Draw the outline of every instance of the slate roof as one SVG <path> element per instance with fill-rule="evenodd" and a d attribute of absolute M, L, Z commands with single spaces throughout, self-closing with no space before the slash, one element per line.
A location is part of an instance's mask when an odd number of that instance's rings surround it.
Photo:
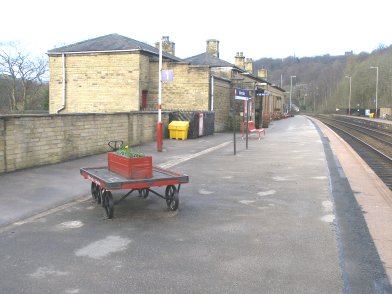
<path fill-rule="evenodd" d="M 159 49 L 147 44 L 124 36 L 117 34 L 111 34 L 83 41 L 73 44 L 49 50 L 47 51 L 48 55 L 55 54 L 67 53 L 90 52 L 100 52 L 136 50 L 147 52 L 154 55 L 159 55 Z M 182 61 L 181 59 L 165 52 L 163 52 L 163 56 L 170 59 L 177 61 Z"/>
<path fill-rule="evenodd" d="M 203 53 L 198 55 L 184 59 L 183 60 L 184 62 L 188 62 L 194 65 L 205 65 L 213 67 L 231 67 L 235 68 L 241 72 L 246 72 L 245 70 L 238 67 L 226 61 L 225 61 L 207 53 Z M 272 84 L 266 80 L 262 78 L 260 78 L 251 73 L 252 78 L 256 79 L 262 82 L 266 82 L 269 85 L 284 92 L 286 91 L 278 86 Z"/>
<path fill-rule="evenodd" d="M 198 55 L 184 59 L 183 61 L 188 62 L 195 65 L 207 65 L 213 67 L 234 67 L 236 66 L 232 64 L 207 53 L 203 53 Z"/>

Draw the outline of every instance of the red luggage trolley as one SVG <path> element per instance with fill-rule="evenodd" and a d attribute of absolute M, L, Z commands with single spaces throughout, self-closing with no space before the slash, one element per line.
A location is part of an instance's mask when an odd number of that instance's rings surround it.
<path fill-rule="evenodd" d="M 114 205 L 119 203 L 131 194 L 132 192 L 137 191 L 141 197 L 146 198 L 150 192 L 155 195 L 166 200 L 166 203 L 169 209 L 173 211 L 177 210 L 179 203 L 179 198 L 178 196 L 181 185 L 189 182 L 189 178 L 187 175 L 178 173 L 154 166 L 153 169 L 153 175 L 151 178 L 143 179 L 128 179 L 110 171 L 109 171 L 107 167 L 89 167 L 81 168 L 80 172 L 83 177 L 91 181 L 91 193 L 94 200 L 95 201 L 103 206 L 105 214 L 109 219 L 113 218 L 114 212 Z M 114 202 L 111 190 L 130 190 L 118 200 Z M 165 196 L 151 189 L 153 187 L 162 187 L 166 185 Z"/>

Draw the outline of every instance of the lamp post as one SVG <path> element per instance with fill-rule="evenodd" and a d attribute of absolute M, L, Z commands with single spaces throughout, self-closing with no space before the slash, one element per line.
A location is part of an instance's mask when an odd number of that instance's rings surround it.
<path fill-rule="evenodd" d="M 292 102 L 292 79 L 297 77 L 295 76 L 290 76 L 290 82 L 291 80 L 290 85 L 290 93 L 289 108 L 289 112 L 291 112 Z"/>
<path fill-rule="evenodd" d="M 346 76 L 344 77 L 349 78 L 349 96 L 348 111 L 348 115 L 351 115 L 351 102 L 352 90 L 351 86 L 352 78 L 351 76 Z"/>
<path fill-rule="evenodd" d="M 372 69 L 376 69 L 376 89 L 375 106 L 376 110 L 375 113 L 375 117 L 377 117 L 378 100 L 378 66 L 374 67 L 374 66 L 369 67 Z"/>
<path fill-rule="evenodd" d="M 158 112 L 157 133 L 157 150 L 158 152 L 162 152 L 163 139 L 162 136 L 162 126 L 163 128 L 162 121 L 161 110 L 162 90 L 162 38 L 159 43 L 159 69 L 158 78 L 159 82 L 158 87 Z"/>

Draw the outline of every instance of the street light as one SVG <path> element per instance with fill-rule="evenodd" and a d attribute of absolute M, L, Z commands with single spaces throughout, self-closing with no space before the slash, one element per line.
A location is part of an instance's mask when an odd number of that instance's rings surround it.
<path fill-rule="evenodd" d="M 159 43 L 159 56 L 158 81 L 158 112 L 157 133 L 157 150 L 158 152 L 162 152 L 163 139 L 162 134 L 163 125 L 162 122 L 161 108 L 162 94 L 162 53 L 163 49 L 162 48 L 162 37 Z"/>
<path fill-rule="evenodd" d="M 290 76 L 291 83 L 290 84 L 290 95 L 289 108 L 289 112 L 291 112 L 292 102 L 292 79 L 297 77 L 295 76 Z"/>
<path fill-rule="evenodd" d="M 376 97 L 375 106 L 376 110 L 375 113 L 375 117 L 377 117 L 377 112 L 378 104 L 377 106 L 378 100 L 378 66 L 375 67 L 371 66 L 370 68 L 372 69 L 376 69 Z"/>
<path fill-rule="evenodd" d="M 352 93 L 351 88 L 352 90 L 351 85 L 352 77 L 350 76 L 346 76 L 344 77 L 349 78 L 349 94 L 350 92 L 349 97 L 348 111 L 348 115 L 351 115 L 351 97 Z"/>

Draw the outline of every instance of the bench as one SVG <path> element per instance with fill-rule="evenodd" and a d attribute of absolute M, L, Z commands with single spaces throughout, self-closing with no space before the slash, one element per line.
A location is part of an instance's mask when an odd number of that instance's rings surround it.
<path fill-rule="evenodd" d="M 249 121 L 248 124 L 248 132 L 249 134 L 254 133 L 258 133 L 259 139 L 260 141 L 261 137 L 261 133 L 263 133 L 265 137 L 265 132 L 264 128 L 256 128 L 255 126 L 255 122 L 253 121 Z M 242 126 L 242 140 L 244 137 L 245 121 L 244 123 L 243 121 Z"/>

